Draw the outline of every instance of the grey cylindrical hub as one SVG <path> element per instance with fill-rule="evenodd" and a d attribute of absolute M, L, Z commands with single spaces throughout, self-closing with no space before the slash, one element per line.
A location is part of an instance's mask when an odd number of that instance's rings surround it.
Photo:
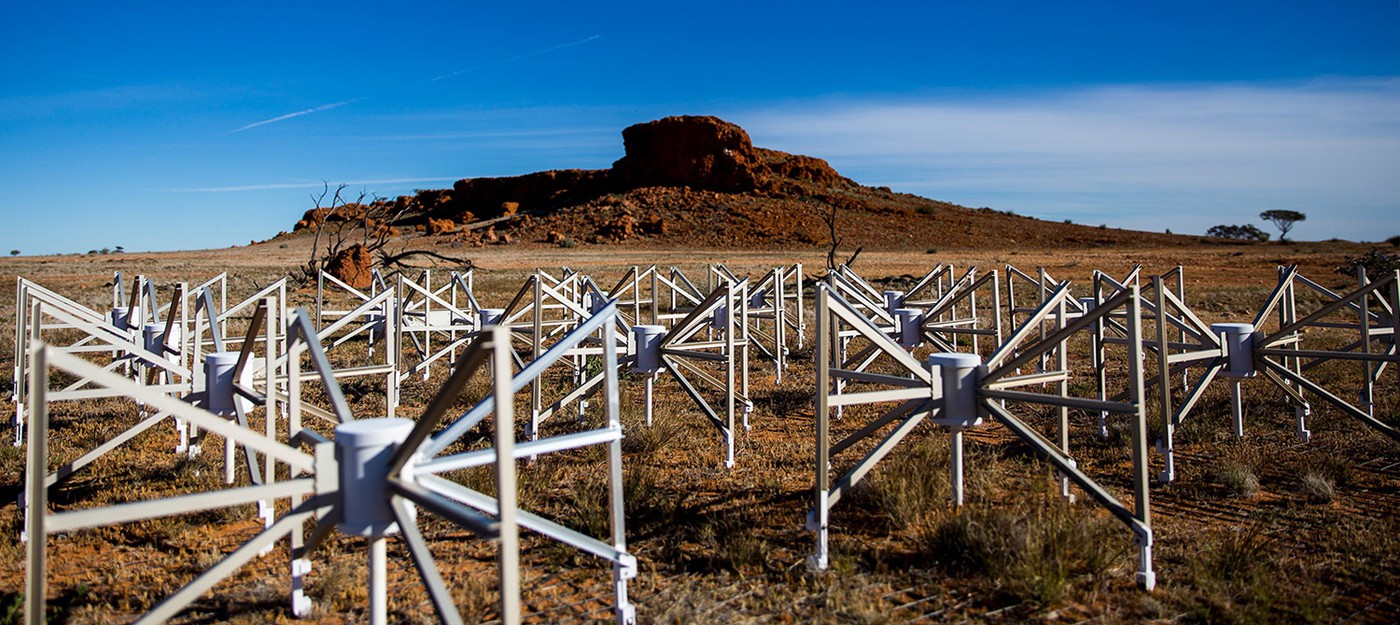
<path fill-rule="evenodd" d="M 204 363 L 206 386 L 206 407 L 209 412 L 223 416 L 231 416 L 236 414 L 234 391 L 234 372 L 239 356 L 238 352 L 215 352 L 207 355 Z"/>
<path fill-rule="evenodd" d="M 887 312 L 892 315 L 897 314 L 897 309 L 902 308 L 905 298 L 905 292 L 894 290 L 888 290 L 883 292 Z"/>
<path fill-rule="evenodd" d="M 632 329 L 636 351 L 634 352 L 636 357 L 632 367 L 633 372 L 648 373 L 654 373 L 659 370 L 661 365 L 660 352 L 660 345 L 665 332 L 665 327 L 660 325 L 634 325 Z"/>
<path fill-rule="evenodd" d="M 427 313 L 425 317 L 425 323 L 430 326 L 435 327 L 441 327 L 453 325 L 457 323 L 457 316 L 450 310 L 432 310 Z"/>
<path fill-rule="evenodd" d="M 923 342 L 921 322 L 922 310 L 910 308 L 898 308 L 895 312 L 899 336 L 899 344 L 906 348 L 913 348 L 918 346 Z"/>
<path fill-rule="evenodd" d="M 498 324 L 505 313 L 505 309 L 495 308 L 484 308 L 480 310 L 480 325 L 482 328 Z"/>
<path fill-rule="evenodd" d="M 386 327 L 386 322 L 388 315 L 392 315 L 395 310 L 395 302 L 391 300 L 385 306 L 365 313 L 364 316 L 365 321 L 370 327 L 373 332 L 384 332 Z"/>
<path fill-rule="evenodd" d="M 178 341 L 180 336 L 178 327 L 173 327 L 171 333 L 170 341 L 166 340 L 163 324 L 153 323 L 148 323 L 143 326 L 143 347 L 149 352 L 162 357 L 166 356 L 165 345 L 174 341 Z"/>
<path fill-rule="evenodd" d="M 750 296 L 749 303 L 749 308 L 760 308 L 764 307 L 767 296 L 767 290 L 759 288 L 752 292 Z"/>
<path fill-rule="evenodd" d="M 602 311 L 608 305 L 608 300 L 604 297 L 600 297 L 588 292 L 587 296 L 587 307 L 591 314 L 596 315 Z"/>
<path fill-rule="evenodd" d="M 163 325 L 154 323 L 148 323 L 143 326 L 143 348 L 158 355 L 163 355 Z"/>
<path fill-rule="evenodd" d="M 729 317 L 729 308 L 727 304 L 718 306 L 714 311 L 711 321 L 711 327 L 716 330 L 723 330 L 727 329 Z"/>
<path fill-rule="evenodd" d="M 1222 374 L 1227 377 L 1252 377 L 1256 375 L 1253 350 L 1254 346 L 1253 334 L 1255 329 L 1252 323 L 1216 323 L 1211 326 L 1212 330 L 1221 335 L 1225 347 L 1228 360 L 1227 368 Z"/>
<path fill-rule="evenodd" d="M 110 321 L 111 325 L 119 330 L 126 330 L 130 328 L 129 319 L 129 309 L 122 307 L 115 307 L 111 310 L 110 317 Z"/>
<path fill-rule="evenodd" d="M 928 356 L 929 367 L 938 367 L 940 376 L 934 379 L 933 384 L 940 385 L 944 404 L 942 414 L 937 421 L 945 425 L 969 427 L 978 424 L 979 420 L 976 402 L 976 390 L 979 379 L 981 362 L 980 357 L 974 354 L 954 353 L 939 353 Z"/>
<path fill-rule="evenodd" d="M 414 421 L 400 418 L 353 420 L 335 428 L 336 455 L 339 466 L 339 486 L 342 499 L 342 516 L 338 528 L 346 534 L 377 537 L 398 532 L 389 503 L 389 495 L 386 484 L 390 460 L 398 446 L 405 440 L 414 427 Z"/>

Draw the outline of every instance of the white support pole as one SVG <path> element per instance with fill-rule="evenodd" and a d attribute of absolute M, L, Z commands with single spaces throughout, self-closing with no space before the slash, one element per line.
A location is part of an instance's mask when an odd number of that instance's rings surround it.
<path fill-rule="evenodd" d="M 386 538 L 382 535 L 369 537 L 369 574 L 368 578 L 369 586 L 370 625 L 387 625 L 387 559 Z"/>
<path fill-rule="evenodd" d="M 734 298 L 733 283 L 726 280 L 723 286 L 725 290 L 725 327 L 725 377 L 727 414 L 724 435 L 726 450 L 725 468 L 732 468 L 735 463 L 735 385 L 736 381 L 735 368 L 735 349 L 736 345 L 735 336 L 735 316 L 736 311 Z"/>
<path fill-rule="evenodd" d="M 501 600 L 501 621 L 503 625 L 519 625 L 521 608 L 520 589 L 519 542 L 517 518 L 517 494 L 514 446 L 514 416 L 511 385 L 511 349 L 509 328 L 497 326 L 491 333 L 493 368 L 493 393 L 497 400 L 495 404 L 495 439 L 497 478 L 497 496 L 499 516 L 499 551 L 498 564 Z"/>
<path fill-rule="evenodd" d="M 962 507 L 965 501 L 964 484 L 963 441 L 963 429 L 959 426 L 952 426 L 951 430 L 950 443 L 950 461 L 952 498 L 955 507 Z"/>
<path fill-rule="evenodd" d="M 45 587 L 47 538 L 45 519 L 47 512 L 47 488 L 45 484 L 48 471 L 48 423 L 47 392 L 48 379 L 47 348 L 36 342 L 26 356 L 29 364 L 28 398 L 31 403 L 31 422 L 28 433 L 25 531 L 20 540 L 27 540 L 25 616 L 27 624 L 45 623 L 46 591 Z"/>
<path fill-rule="evenodd" d="M 1242 394 L 1242 378 L 1230 378 L 1231 398 L 1231 413 L 1233 428 L 1233 432 L 1236 437 L 1242 438 L 1245 435 L 1243 417 Z"/>
<path fill-rule="evenodd" d="M 950 454 L 952 497 L 955 506 L 960 507 L 964 504 L 963 430 L 981 423 L 977 403 L 977 388 L 982 369 L 981 359 L 977 355 L 964 353 L 936 353 L 929 356 L 927 361 L 931 374 L 932 398 L 942 397 L 943 406 L 940 415 L 933 422 L 950 428 Z"/>
<path fill-rule="evenodd" d="M 1159 475 L 1159 481 L 1166 484 L 1175 480 L 1174 436 L 1173 409 L 1171 400 L 1170 357 L 1167 341 L 1167 312 L 1165 305 L 1164 283 L 1160 275 L 1153 275 L 1154 304 L 1156 312 L 1156 327 L 1158 382 L 1158 403 L 1162 429 L 1161 437 L 1157 444 L 1157 449 L 1164 457 L 1164 469 Z"/>
<path fill-rule="evenodd" d="M 1249 323 L 1216 323 L 1211 326 L 1213 331 L 1219 334 L 1226 349 L 1227 367 L 1224 374 L 1231 381 L 1231 412 L 1234 434 L 1238 437 L 1244 437 L 1243 409 L 1241 385 L 1244 379 L 1257 375 L 1254 362 L 1254 325 Z"/>
<path fill-rule="evenodd" d="M 651 426 L 653 422 L 654 405 L 653 404 L 653 392 L 654 382 L 657 376 L 654 372 L 645 378 L 645 422 L 647 426 Z"/>
<path fill-rule="evenodd" d="M 1362 386 L 1359 393 L 1360 409 L 1369 416 L 1374 417 L 1373 363 L 1367 359 L 1360 362 L 1362 377 Z M 1358 302 L 1360 329 L 1360 353 L 1369 356 L 1372 352 L 1371 339 L 1371 313 L 1369 303 L 1371 294 L 1364 294 Z M 1356 269 L 1358 288 L 1364 288 L 1369 282 L 1366 276 L 1364 266 L 1358 265 Z M 1380 293 L 1375 293 L 1376 298 L 1380 299 Z M 1400 310 L 1395 312 L 1400 315 Z"/>
<path fill-rule="evenodd" d="M 1132 423 L 1132 448 L 1134 496 L 1134 517 L 1142 524 L 1134 527 L 1134 539 L 1139 548 L 1139 569 L 1136 575 L 1136 581 L 1140 588 L 1151 592 L 1155 586 L 1155 573 L 1152 562 L 1153 535 L 1151 525 L 1150 491 L 1147 440 L 1148 435 L 1144 397 L 1141 298 L 1139 285 L 1135 280 L 1131 287 L 1131 296 L 1127 303 L 1127 326 L 1129 385 L 1129 401 L 1136 407 Z M 1163 373 L 1162 385 L 1170 382 Z"/>
<path fill-rule="evenodd" d="M 1063 405 L 1058 408 L 1059 418 L 1059 444 L 1060 450 L 1066 457 L 1070 456 L 1069 408 Z M 1067 315 L 1066 298 L 1060 297 L 1057 304 L 1055 326 L 1057 332 L 1067 325 L 1066 313 Z M 1060 343 L 1055 350 L 1056 367 L 1060 371 L 1069 371 L 1066 343 Z M 1060 496 L 1068 502 L 1074 502 L 1074 496 L 1071 490 L 1071 482 L 1068 474 L 1060 473 Z M 1068 398 L 1068 377 L 1062 379 L 1056 384 L 1058 395 L 1062 398 Z"/>
<path fill-rule="evenodd" d="M 809 567 L 815 570 L 826 570 L 829 563 L 828 541 L 829 537 L 829 500 L 830 480 L 829 472 L 830 454 L 830 420 L 829 399 L 832 340 L 838 333 L 834 317 L 828 314 L 828 286 L 818 285 L 816 297 L 817 331 L 816 342 L 816 369 L 815 400 L 816 438 L 815 505 L 807 520 L 808 529 L 815 532 L 815 551 L 808 561 Z"/>

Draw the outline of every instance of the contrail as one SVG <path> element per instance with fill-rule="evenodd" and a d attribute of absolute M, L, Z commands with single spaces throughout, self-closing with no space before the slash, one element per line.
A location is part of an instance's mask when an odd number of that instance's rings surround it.
<path fill-rule="evenodd" d="M 539 50 L 514 56 L 506 59 L 459 70 L 430 79 L 427 83 L 435 82 L 476 70 L 516 61 L 571 47 L 582 45 L 599 39 L 602 35 L 594 35 L 581 40 L 562 44 Z M 319 106 L 252 123 L 236 129 L 223 133 L 224 136 L 239 133 L 254 128 L 348 105 L 369 98 L 365 96 Z"/>
<path fill-rule="evenodd" d="M 358 97 L 343 101 L 324 105 L 252 123 L 231 131 L 222 134 L 226 135 L 233 134 L 251 129 L 257 127 L 274 123 L 310 114 L 336 108 L 357 102 L 367 98 L 362 97 Z"/>
<path fill-rule="evenodd" d="M 434 82 L 438 81 L 472 71 L 536 56 L 567 48 L 585 44 L 601 38 L 601 35 L 594 35 L 578 41 L 562 44 L 532 52 L 522 54 L 502 60 L 475 66 L 459 70 L 446 74 L 432 78 L 427 82 Z"/>

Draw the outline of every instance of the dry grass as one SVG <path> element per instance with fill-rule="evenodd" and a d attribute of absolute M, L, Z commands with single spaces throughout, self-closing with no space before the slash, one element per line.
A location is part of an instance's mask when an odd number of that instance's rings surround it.
<path fill-rule="evenodd" d="M 1236 442 L 1228 423 L 1228 390 L 1213 388 L 1178 432 L 1178 482 L 1153 489 L 1159 589 L 1147 595 L 1133 587 L 1134 550 L 1123 527 L 1089 502 L 1065 503 L 1054 495 L 1053 472 L 1001 427 L 990 424 L 967 434 L 967 506 L 955 512 L 948 501 L 947 434 L 922 426 L 833 514 L 832 571 L 816 574 L 802 566 L 814 539 L 801 525 L 812 498 L 811 336 L 780 387 L 772 384 L 767 366 L 754 366 L 754 430 L 738 434 L 738 467 L 723 470 L 717 434 L 673 385 L 658 383 L 655 423 L 643 426 L 638 378 L 623 379 L 624 458 L 629 547 L 641 564 L 630 594 L 644 623 L 879 623 L 926 619 L 990 622 L 1315 622 L 1319 621 L 1392 622 L 1400 618 L 1394 580 L 1400 579 L 1400 450 L 1336 411 L 1314 403 L 1312 444 L 1299 445 L 1292 431 L 1292 411 L 1265 382 L 1246 384 L 1247 438 Z M 72 622 L 126 621 L 251 536 L 258 526 L 249 507 L 122 525 L 56 537 L 49 549 L 51 617 Z M 1355 252 L 1302 245 L 1254 249 L 1154 250 L 1070 252 L 951 250 L 939 256 L 865 252 L 859 270 L 873 277 L 921 274 L 935 259 L 993 267 L 997 259 L 1083 282 L 1095 266 L 1121 274 L 1132 259 L 1158 270 L 1186 261 L 1189 303 L 1211 321 L 1250 315 L 1272 284 L 1274 260 L 1301 261 L 1311 277 L 1328 280 L 1333 257 Z M 173 453 L 174 430 L 164 423 L 54 490 L 55 508 L 75 508 L 220 487 L 222 441 L 209 436 L 203 455 L 192 461 Z M 239 293 L 295 264 L 301 252 L 272 247 L 258 253 L 217 251 L 198 256 L 5 261 L 4 273 L 26 275 L 97 308 L 107 300 L 101 285 L 114 265 L 168 279 L 194 278 L 230 264 Z M 604 564 L 528 533 L 524 536 L 525 602 L 534 622 L 607 621 L 611 575 Z M 601 456 L 579 451 L 519 465 L 521 501 L 531 509 L 599 537 L 608 533 Z M 281 546 L 200 600 L 178 622 L 265 622 L 285 619 L 287 550 Z M 424 512 L 424 530 L 467 621 L 495 619 L 494 547 Z M 628 258 L 608 249 L 483 252 L 477 285 L 484 305 L 499 305 L 518 287 L 527 266 L 563 264 L 611 275 L 658 255 L 652 250 Z M 364 618 L 364 545 L 359 539 L 335 536 L 317 556 L 307 587 L 318 607 L 310 622 L 342 622 Z M 134 407 L 120 400 L 56 405 L 52 446 L 55 461 L 70 459 L 136 419 Z M 1125 422 L 1113 419 L 1108 441 L 1097 440 L 1091 417 L 1072 415 L 1075 459 L 1119 494 L 1126 491 Z M 399 542 L 390 541 L 391 618 L 399 622 L 432 622 L 432 610 Z M 0 541 L 0 624 L 18 607 L 24 554 L 13 541 Z M 791 260 L 790 253 L 665 252 L 678 265 L 724 260 L 737 271 L 753 271 Z M 362 415 L 382 410 L 382 378 L 347 381 L 347 393 Z M 0 496 L 14 502 L 24 455 L 0 445 Z M 404 414 L 414 417 L 444 374 L 440 367 L 432 380 L 406 386 Z M 1396 422 L 1397 406 L 1389 371 L 1377 400 L 1377 417 Z M 1316 370 L 1324 384 L 1354 394 L 1354 369 Z M 488 493 L 494 491 L 494 474 L 484 468 L 452 476 Z M 0 284 L 0 322 L 13 321 L 13 281 Z M 21 517 L 12 502 L 0 508 L 0 527 L 16 533 Z M 556 433 L 584 427 L 569 414 L 547 423 Z M 463 410 L 487 390 L 475 382 L 458 404 Z M 365 356 L 349 344 L 338 358 L 347 364 Z M 486 444 L 485 434 L 460 443 L 456 451 Z M 1030 419 L 1045 432 L 1053 419 L 1041 414 Z M 315 293 L 294 293 L 304 305 Z M 0 332 L 0 349 L 14 340 Z"/>

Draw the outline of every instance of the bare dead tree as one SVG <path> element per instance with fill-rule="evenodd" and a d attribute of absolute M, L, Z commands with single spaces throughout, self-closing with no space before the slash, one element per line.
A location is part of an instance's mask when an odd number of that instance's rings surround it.
<path fill-rule="evenodd" d="M 398 233 L 396 228 L 409 212 L 409 205 L 403 202 L 387 203 L 378 196 L 365 190 L 352 200 L 344 193 L 348 185 L 342 183 L 333 190 L 325 180 L 320 194 L 312 194 L 315 236 L 308 261 L 301 269 L 300 279 L 304 281 L 314 280 L 342 252 L 357 245 L 377 261 L 377 265 L 388 268 L 407 267 L 406 260 L 416 257 L 426 257 L 454 267 L 469 268 L 473 265 L 472 260 L 452 257 L 429 250 L 408 250 L 401 242 L 395 250 L 390 248 Z"/>
<path fill-rule="evenodd" d="M 435 265 L 440 261 L 447 266 L 465 269 L 471 269 L 474 265 L 473 260 L 445 255 L 432 250 L 405 250 L 398 253 L 388 253 L 381 250 L 380 255 L 380 264 L 385 267 L 394 268 L 404 268 L 409 267 L 406 261 L 416 257 L 425 257 L 433 260 Z"/>
<path fill-rule="evenodd" d="M 323 181 L 323 190 L 318 194 L 312 194 L 315 236 L 308 261 L 301 269 L 303 280 L 311 280 L 328 267 L 332 260 L 346 249 L 359 244 L 371 253 L 382 248 L 387 244 L 392 233 L 391 225 L 399 216 L 389 214 L 377 196 L 363 190 L 353 201 L 345 194 L 346 184 L 340 184 L 332 191 L 327 182 Z"/>
<path fill-rule="evenodd" d="M 813 208 L 827 228 L 829 235 L 829 247 L 827 255 L 827 271 L 835 271 L 838 266 L 836 262 L 836 254 L 840 245 L 845 238 L 838 235 L 837 202 L 834 198 L 829 200 L 815 199 Z M 863 248 L 859 246 L 843 264 L 849 266 L 853 265 Z"/>

